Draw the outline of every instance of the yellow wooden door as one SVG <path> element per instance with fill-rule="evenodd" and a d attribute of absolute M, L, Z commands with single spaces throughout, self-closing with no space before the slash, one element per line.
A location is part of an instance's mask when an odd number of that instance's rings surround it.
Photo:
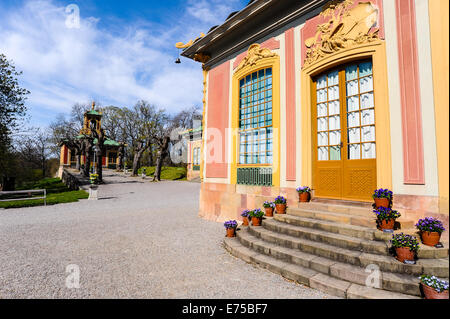
<path fill-rule="evenodd" d="M 370 201 L 372 192 L 376 187 L 376 150 L 374 101 L 372 63 L 368 60 L 343 66 L 320 75 L 314 79 L 313 84 L 312 126 L 313 130 L 313 185 L 316 197 L 331 198 L 366 201 Z"/>

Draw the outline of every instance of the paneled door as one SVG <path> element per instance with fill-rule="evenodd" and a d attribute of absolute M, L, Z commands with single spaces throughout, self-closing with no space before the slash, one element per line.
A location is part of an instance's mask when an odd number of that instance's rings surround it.
<path fill-rule="evenodd" d="M 376 186 L 376 148 L 375 125 L 375 103 L 374 98 L 372 64 L 369 60 L 343 66 L 320 75 L 313 80 L 312 106 L 313 148 L 313 185 L 316 197 L 369 201 Z"/>

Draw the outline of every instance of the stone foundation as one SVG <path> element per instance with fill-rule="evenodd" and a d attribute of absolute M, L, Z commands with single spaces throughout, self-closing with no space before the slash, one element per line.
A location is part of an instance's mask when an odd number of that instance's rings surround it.
<path fill-rule="evenodd" d="M 238 220 L 242 220 L 240 214 L 245 209 L 250 209 L 263 208 L 264 201 L 273 201 L 279 194 L 288 199 L 288 206 L 298 206 L 298 195 L 295 188 L 267 187 L 261 186 L 235 185 L 215 183 L 202 183 L 201 185 L 199 217 L 212 221 L 223 222 L 231 219 Z M 402 214 L 402 218 L 416 222 L 418 219 L 426 217 L 434 217 L 440 219 L 443 223 L 445 228 L 449 229 L 449 215 L 444 213 L 439 213 L 439 208 L 438 197 L 424 196 L 400 195 L 394 195 L 394 207 Z M 443 240 L 448 242 L 448 230 L 443 235 Z"/>

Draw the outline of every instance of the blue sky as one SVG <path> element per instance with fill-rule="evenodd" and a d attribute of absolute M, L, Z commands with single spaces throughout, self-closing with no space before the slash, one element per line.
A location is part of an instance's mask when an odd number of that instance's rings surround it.
<path fill-rule="evenodd" d="M 17 69 L 22 71 L 21 84 L 31 92 L 27 103 L 31 117 L 30 126 L 46 126 L 60 113 L 67 114 L 74 103 L 88 103 L 95 98 L 103 106 L 132 106 L 141 98 L 171 112 L 195 105 L 201 105 L 202 95 L 202 77 L 200 64 L 182 58 L 182 64 L 174 64 L 178 51 L 173 45 L 179 41 L 185 42 L 199 36 L 200 32 L 206 33 L 212 26 L 222 23 L 230 13 L 242 9 L 249 0 L 167 0 L 155 1 L 133 0 L 89 0 L 75 1 L 53 0 L 0 0 L 0 51 L 15 63 Z M 70 18 L 74 11 L 65 9 L 74 3 L 80 10 L 80 24 L 75 26 Z"/>

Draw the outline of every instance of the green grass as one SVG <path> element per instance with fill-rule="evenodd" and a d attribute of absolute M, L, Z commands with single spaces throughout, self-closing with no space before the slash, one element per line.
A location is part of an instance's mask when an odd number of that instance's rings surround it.
<path fill-rule="evenodd" d="M 187 174 L 186 168 L 182 167 L 162 167 L 161 172 L 161 179 L 164 180 L 186 180 Z M 155 167 L 145 167 L 146 170 L 146 176 L 153 176 L 155 171 Z M 138 175 L 142 175 L 142 171 L 143 167 L 138 170 Z"/>
<path fill-rule="evenodd" d="M 89 197 L 88 193 L 82 190 L 75 191 L 71 191 L 59 178 L 48 178 L 35 182 L 26 184 L 16 190 L 47 189 L 47 200 L 46 198 L 47 205 L 53 205 L 61 203 L 66 203 L 75 202 L 81 199 L 85 199 Z M 31 199 L 33 200 L 0 202 L 0 208 L 13 208 L 28 207 L 39 206 L 44 205 L 44 199 Z M 36 194 L 33 194 L 33 196 L 40 197 L 42 196 L 41 192 Z"/>

